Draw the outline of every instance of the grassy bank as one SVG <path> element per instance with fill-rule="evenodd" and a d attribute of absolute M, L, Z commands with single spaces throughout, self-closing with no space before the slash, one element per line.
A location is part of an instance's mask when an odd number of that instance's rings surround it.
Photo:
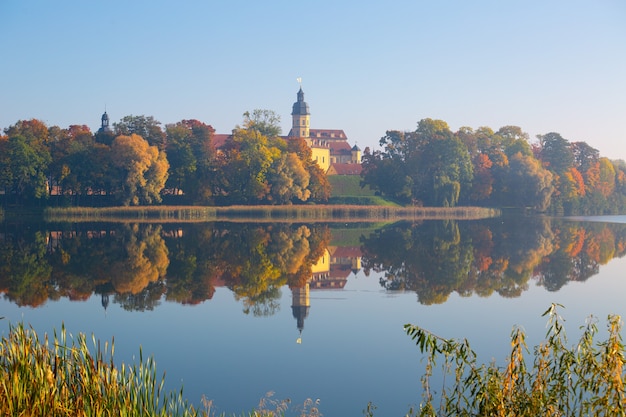
<path fill-rule="evenodd" d="M 125 207 L 91 208 L 78 207 L 70 208 L 48 208 L 45 212 L 46 219 L 50 221 L 140 221 L 176 222 L 226 221 L 267 222 L 386 222 L 404 220 L 455 219 L 477 219 L 498 216 L 500 211 L 494 209 L 474 207 L 439 208 L 431 207 L 405 207 L 349 205 L 290 205 L 288 206 L 239 206 L 217 207 L 187 206 L 147 206 Z"/>

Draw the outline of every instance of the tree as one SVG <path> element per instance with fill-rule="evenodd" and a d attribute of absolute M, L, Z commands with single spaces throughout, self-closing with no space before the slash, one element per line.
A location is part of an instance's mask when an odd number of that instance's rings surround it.
<path fill-rule="evenodd" d="M 287 142 L 287 152 L 295 153 L 302 163 L 309 176 L 309 182 L 308 189 L 310 192 L 310 200 L 317 202 L 326 202 L 330 197 L 331 187 L 326 174 L 312 158 L 312 153 L 311 149 L 303 138 L 297 137 L 289 138 Z"/>
<path fill-rule="evenodd" d="M 251 114 L 248 110 L 243 114 L 244 120 L 243 125 L 244 129 L 254 130 L 258 132 L 262 135 L 271 138 L 278 137 L 281 133 L 280 120 L 280 116 L 272 110 L 260 109 L 255 109 Z"/>
<path fill-rule="evenodd" d="M 241 203 L 252 204 L 270 200 L 269 194 L 271 185 L 268 179 L 275 164 L 287 150 L 287 143 L 279 137 L 268 137 L 263 133 L 271 133 L 275 131 L 270 125 L 272 112 L 266 111 L 256 111 L 251 117 L 248 113 L 244 114 L 244 127 L 238 127 L 233 130 L 233 134 L 229 137 L 221 150 L 222 156 L 218 163 L 220 174 L 219 184 L 220 192 L 224 194 L 228 203 Z M 256 118 L 252 117 L 260 114 L 269 116 Z"/>
<path fill-rule="evenodd" d="M 511 125 L 502 127 L 496 132 L 494 140 L 500 148 L 509 158 L 519 152 L 523 155 L 529 156 L 533 155 L 529 143 L 529 137 L 527 133 L 523 132 L 521 128 L 517 126 L 509 126 Z"/>
<path fill-rule="evenodd" d="M 551 197 L 554 191 L 553 174 L 549 171 L 543 168 L 538 161 L 531 156 L 527 156 L 520 153 L 514 155 L 510 160 L 509 168 L 509 175 L 507 179 L 508 196 L 509 200 L 517 207 L 532 207 L 539 211 L 545 211 L 549 206 Z"/>
<path fill-rule="evenodd" d="M 268 183 L 270 187 L 268 197 L 274 204 L 290 204 L 295 201 L 303 202 L 308 200 L 311 194 L 310 190 L 308 189 L 310 176 L 296 153 L 283 153 L 282 156 L 275 161 L 268 175 Z"/>
<path fill-rule="evenodd" d="M 569 145 L 572 151 L 574 164 L 577 169 L 581 172 L 586 172 L 599 158 L 599 151 L 589 145 L 585 142 L 573 142 Z"/>
<path fill-rule="evenodd" d="M 424 119 L 418 123 L 418 127 L 415 133 L 418 139 L 420 151 L 409 163 L 410 176 L 412 177 L 414 184 L 413 196 L 423 201 L 428 205 L 443 206 L 455 206 L 459 200 L 462 189 L 467 190 L 473 178 L 473 169 L 467 147 L 456 137 L 452 133 L 446 123 L 440 120 Z"/>
<path fill-rule="evenodd" d="M 494 178 L 491 169 L 494 165 L 487 154 L 480 153 L 474 158 L 473 163 L 474 181 L 473 179 L 470 196 L 470 201 L 479 202 L 488 200 L 493 190 Z"/>
<path fill-rule="evenodd" d="M 168 163 L 164 152 L 160 152 L 156 146 L 151 146 L 139 135 L 133 134 L 129 136 L 118 136 L 114 141 L 111 148 L 111 158 L 113 167 L 117 168 L 119 176 L 118 187 L 112 192 L 122 204 L 129 205 L 148 204 L 161 201 L 160 192 L 164 187 L 167 177 Z"/>
<path fill-rule="evenodd" d="M 560 134 L 553 132 L 546 134 L 537 136 L 540 143 L 540 152 L 539 157 L 550 171 L 554 172 L 560 175 L 572 166 L 574 162 L 574 154 L 571 149 L 569 143 L 566 139 L 562 138 Z"/>
<path fill-rule="evenodd" d="M 17 136 L 11 136 L 3 145 L 4 148 L 0 157 L 0 186 L 4 189 L 6 194 L 14 194 L 18 200 L 47 198 L 48 194 L 48 186 L 47 173 L 50 162 L 50 155 L 46 148 L 35 145 L 33 147 L 24 136 L 19 135 Z"/>
<path fill-rule="evenodd" d="M 212 127 L 197 120 L 183 120 L 175 124 L 166 125 L 167 141 L 167 154 L 170 165 L 170 174 L 167 185 L 177 195 L 181 189 L 189 201 L 193 203 L 208 203 L 216 193 L 216 157 L 212 142 L 214 131 Z"/>
<path fill-rule="evenodd" d="M 142 115 L 138 116 L 129 115 L 122 118 L 119 123 L 114 123 L 113 125 L 116 136 L 124 135 L 125 136 L 129 136 L 133 134 L 139 135 L 147 141 L 150 146 L 157 146 L 160 150 L 164 150 L 166 146 L 166 135 L 160 127 L 161 123 L 152 116 L 146 116 Z"/>
<path fill-rule="evenodd" d="M 51 187 L 58 187 L 59 194 L 63 194 L 68 193 L 73 194 L 80 191 L 76 187 L 78 179 L 76 175 L 72 175 L 73 163 L 79 161 L 74 158 L 74 154 L 83 154 L 88 149 L 94 145 L 94 138 L 88 126 L 83 125 L 72 125 L 67 129 L 62 129 L 57 126 L 53 126 L 48 129 L 49 147 L 51 155 L 51 161 L 49 174 Z M 98 169 L 95 166 L 91 169 Z"/>

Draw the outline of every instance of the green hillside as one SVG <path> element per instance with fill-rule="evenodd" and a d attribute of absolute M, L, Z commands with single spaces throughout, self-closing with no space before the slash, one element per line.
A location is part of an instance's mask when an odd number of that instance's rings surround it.
<path fill-rule="evenodd" d="M 360 183 L 360 176 L 356 175 L 329 175 L 328 179 L 332 187 L 331 196 L 329 203 L 334 204 L 346 204 L 369 205 L 392 205 L 396 206 L 397 204 L 378 196 L 368 187 L 361 188 Z"/>

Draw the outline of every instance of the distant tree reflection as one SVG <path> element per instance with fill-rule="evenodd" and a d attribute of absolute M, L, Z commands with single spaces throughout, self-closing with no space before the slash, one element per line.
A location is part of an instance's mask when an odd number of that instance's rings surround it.
<path fill-rule="evenodd" d="M 211 299 L 219 287 L 228 288 L 241 304 L 243 312 L 255 316 L 271 316 L 279 310 L 283 287 L 287 286 L 293 291 L 307 287 L 313 278 L 314 265 L 321 259 L 330 262 L 331 230 L 326 224 L 251 224 L 237 223 L 147 224 L 79 223 L 39 225 L 4 224 L 0 233 L 0 291 L 6 299 L 20 306 L 40 306 L 50 299 L 86 300 L 94 294 L 100 295 L 105 310 L 112 303 L 128 310 L 144 311 L 156 308 L 163 300 L 185 304 L 197 304 Z M 584 281 L 599 272 L 600 266 L 626 253 L 626 225 L 618 224 L 573 222 L 539 217 L 506 216 L 482 221 L 427 221 L 415 224 L 401 223 L 386 226 L 361 239 L 360 246 L 352 247 L 362 256 L 360 265 L 345 264 L 348 274 L 362 267 L 367 276 L 373 271 L 380 274 L 380 285 L 387 290 L 416 292 L 418 302 L 425 304 L 443 304 L 451 294 L 486 297 L 496 294 L 505 297 L 517 297 L 527 290 L 532 280 L 549 291 L 557 291 L 571 281 Z"/>

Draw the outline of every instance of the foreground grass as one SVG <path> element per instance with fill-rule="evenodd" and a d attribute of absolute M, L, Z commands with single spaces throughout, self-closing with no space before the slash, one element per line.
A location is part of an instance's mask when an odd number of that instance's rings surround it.
<path fill-rule="evenodd" d="M 430 416 L 515 416 L 519 417 L 552 416 L 626 416 L 626 389 L 624 384 L 625 372 L 624 366 L 625 352 L 621 334 L 622 323 L 619 316 L 608 316 L 608 340 L 600 342 L 593 341 L 598 332 L 595 321 L 591 320 L 582 328 L 583 334 L 576 345 L 568 347 L 562 320 L 557 311 L 559 305 L 553 305 L 543 314 L 549 318 L 546 341 L 533 349 L 534 359 L 532 364 L 527 362 L 525 357 L 529 352 L 525 342 L 525 335 L 519 328 L 514 330 L 511 337 L 511 351 L 507 366 L 501 369 L 494 364 L 479 364 L 467 341 L 445 340 L 415 325 L 405 325 L 405 332 L 414 339 L 427 360 L 426 373 L 422 378 L 423 390 L 423 401 L 418 411 L 413 409 L 409 415 Z M 430 378 L 438 363 L 444 376 L 444 385 L 437 391 L 431 387 Z"/>
<path fill-rule="evenodd" d="M 164 392 L 164 377 L 158 377 L 154 360 L 150 358 L 144 361 L 141 352 L 138 365 L 128 366 L 123 364 L 118 367 L 113 364 L 114 345 L 102 345 L 93 338 L 94 355 L 88 347 L 86 338 L 82 333 L 69 342 L 64 328 L 49 341 L 47 334 L 41 341 L 34 330 L 21 325 L 10 326 L 8 337 L 3 338 L 0 347 L 0 416 L 135 416 L 174 417 L 215 416 L 211 411 L 212 401 L 203 401 L 203 409 L 196 409 L 183 398 L 183 391 Z M 256 409 L 241 416 L 250 417 L 271 417 L 284 415 L 290 405 L 288 401 L 273 400 L 271 394 L 263 398 Z M 308 400 L 299 408 L 299 417 L 316 417 L 321 416 L 314 401 Z"/>
<path fill-rule="evenodd" d="M 409 207 L 349 205 L 285 205 L 283 206 L 239 206 L 217 207 L 191 206 L 147 206 L 92 208 L 79 207 L 61 208 L 46 208 L 44 215 L 48 221 L 131 221 L 186 222 L 218 221 L 259 222 L 369 222 L 409 220 L 416 221 L 434 219 L 477 219 L 497 216 L 501 213 L 495 209 L 475 207 L 455 207 L 451 208 L 435 207 Z"/>
<path fill-rule="evenodd" d="M 511 337 L 511 351 L 506 368 L 478 363 L 467 341 L 446 340 L 414 325 L 405 325 L 405 331 L 415 342 L 427 361 L 426 372 L 422 377 L 423 400 L 418 409 L 410 409 L 405 416 L 522 416 L 626 416 L 625 351 L 621 335 L 622 322 L 619 316 L 608 316 L 608 340 L 599 342 L 594 341 L 598 331 L 594 321 L 589 320 L 578 343 L 569 348 L 557 304 L 552 306 L 543 314 L 549 318 L 546 341 L 533 349 L 534 359 L 531 365 L 526 362 L 528 352 L 523 331 L 515 329 Z M 211 401 L 203 401 L 203 409 L 196 409 L 184 400 L 182 391 L 166 393 L 163 389 L 164 377 L 157 377 L 155 362 L 151 358 L 144 361 L 140 352 L 140 364 L 131 366 L 113 364 L 113 343 L 102 346 L 93 339 L 94 355 L 87 346 L 86 336 L 80 334 L 69 343 L 64 329 L 49 342 L 47 335 L 41 341 L 33 330 L 20 325 L 10 327 L 8 336 L 3 338 L 0 347 L 0 415 L 15 416 L 213 416 Z M 257 408 L 243 417 L 267 417 L 284 416 L 289 410 L 290 402 L 275 400 L 270 395 L 260 401 Z M 308 400 L 296 411 L 299 417 L 321 417 L 316 402 Z M 431 386 L 430 379 L 438 365 L 445 377 L 440 391 Z M 373 417 L 376 406 L 369 402 L 362 414 Z"/>

